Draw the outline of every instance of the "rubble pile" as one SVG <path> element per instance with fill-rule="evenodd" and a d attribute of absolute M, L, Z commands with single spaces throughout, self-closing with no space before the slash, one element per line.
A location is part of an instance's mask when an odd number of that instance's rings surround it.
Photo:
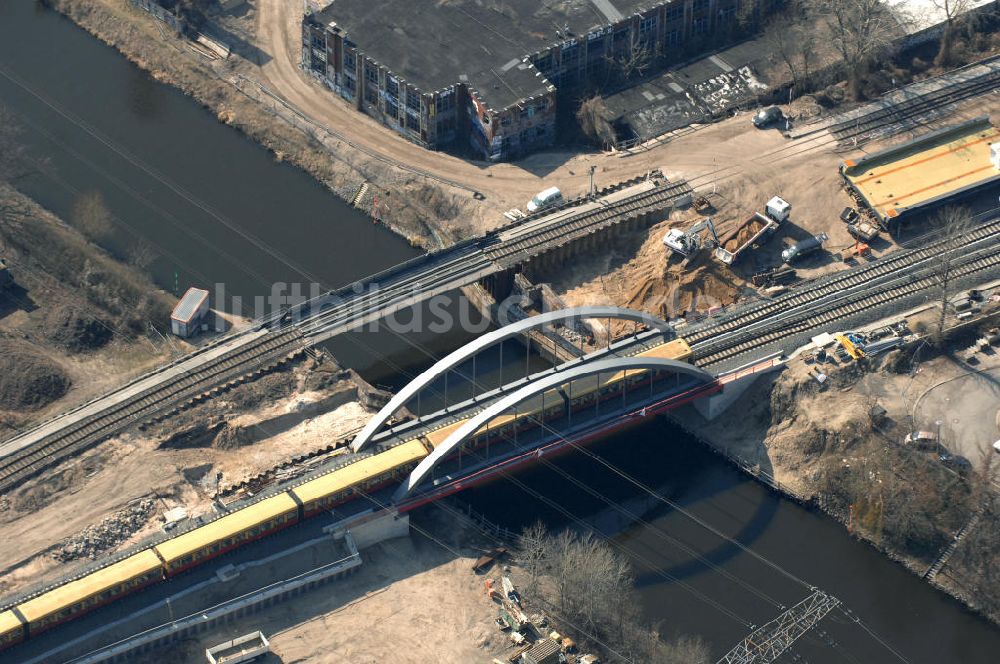
<path fill-rule="evenodd" d="M 100 554 L 122 543 L 145 525 L 153 512 L 155 504 L 152 499 L 144 499 L 134 503 L 97 523 L 86 528 L 78 534 L 63 540 L 53 552 L 53 557 L 61 563 L 82 558 L 94 559 Z"/>

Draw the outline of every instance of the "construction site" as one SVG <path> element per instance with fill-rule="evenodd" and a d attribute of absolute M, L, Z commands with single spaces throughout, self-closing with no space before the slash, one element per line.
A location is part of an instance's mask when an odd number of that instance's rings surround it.
<path fill-rule="evenodd" d="M 93 281 L 45 277 L 57 267 L 41 259 L 47 237 L 62 238 L 81 273 L 119 274 L 98 233 L 65 241 L 58 233 L 18 245 L 27 218 L 66 225 L 30 201 L 18 217 L 4 214 L 0 294 L 15 293 L 18 305 L 0 311 L 0 341 L 37 362 L 19 375 L 44 375 L 45 381 L 0 381 L 0 539 L 8 543 L 0 572 L 0 661 L 493 661 L 493 664 L 599 664 L 600 661 L 775 662 L 780 656 L 832 661 L 989 661 L 980 652 L 1000 618 L 989 575 L 999 560 L 989 552 L 1000 502 L 993 497 L 999 290 L 996 271 L 997 201 L 1000 194 L 999 58 L 995 51 L 957 69 L 941 69 L 864 103 L 827 107 L 830 89 L 776 106 L 762 103 L 779 79 L 762 40 L 736 44 L 647 74 L 639 84 L 608 94 L 613 120 L 623 138 L 601 151 L 555 143 L 557 110 L 575 79 L 593 74 L 604 53 L 644 38 L 659 53 L 737 20 L 736 2 L 563 3 L 538 14 L 517 1 L 504 10 L 474 2 L 440 10 L 409 26 L 401 4 L 388 19 L 354 1 L 301 7 L 270 0 L 224 4 L 194 36 L 160 3 L 64 0 L 55 4 L 70 17 L 270 148 L 268 167 L 291 161 L 348 202 L 358 227 L 335 226 L 326 208 L 288 215 L 282 238 L 267 212 L 244 226 L 231 201 L 266 204 L 245 191 L 212 199 L 182 174 L 149 165 L 120 147 L 128 177 L 161 177 L 155 185 L 130 182 L 127 195 L 159 215 L 166 189 L 251 243 L 230 246 L 216 237 L 198 271 L 165 251 L 174 294 L 120 274 L 153 295 L 144 301 L 124 293 L 84 314 L 65 303 L 94 291 Z M 458 341 L 406 337 L 404 351 L 382 359 L 392 376 L 391 388 L 329 349 L 364 348 L 357 330 L 458 291 L 496 326 Z M 245 246 L 280 268 L 265 275 L 323 274 L 320 295 L 252 321 L 209 308 L 216 260 L 251 263 Z M 950 616 L 951 601 L 897 578 L 890 558 L 982 615 L 962 623 L 967 639 L 936 639 L 922 619 L 905 625 L 881 612 L 895 582 L 922 615 Z M 581 549 L 620 569 L 621 595 L 566 562 Z M 429 252 L 383 254 L 390 243 L 347 244 L 386 225 Z M 332 277 L 315 266 L 362 258 L 368 272 Z M 619 598 L 622 620 L 595 611 L 597 595 Z M 142 123 L 164 117 L 139 105 Z"/>

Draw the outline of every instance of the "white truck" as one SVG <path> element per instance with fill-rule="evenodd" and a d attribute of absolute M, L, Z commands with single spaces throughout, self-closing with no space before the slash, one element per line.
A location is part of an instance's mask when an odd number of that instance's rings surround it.
<path fill-rule="evenodd" d="M 529 214 L 534 213 L 545 208 L 553 206 L 562 202 L 563 198 L 560 190 L 556 187 L 551 187 L 539 193 L 528 202 L 526 206 Z"/>
<path fill-rule="evenodd" d="M 723 238 L 715 252 L 716 258 L 727 265 L 732 265 L 744 251 L 750 248 L 756 248 L 778 229 L 780 224 L 790 217 L 791 206 L 786 200 L 774 195 L 765 206 L 765 214 L 755 213 Z"/>

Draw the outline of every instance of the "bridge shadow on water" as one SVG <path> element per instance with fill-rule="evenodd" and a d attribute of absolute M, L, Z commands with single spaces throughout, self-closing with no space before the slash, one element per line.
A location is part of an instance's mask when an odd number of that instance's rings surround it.
<path fill-rule="evenodd" d="M 636 587 L 680 581 L 714 571 L 712 566 L 723 566 L 745 552 L 732 539 L 749 548 L 767 531 L 779 509 L 782 498 L 770 493 L 752 494 L 740 490 L 755 482 L 740 473 L 680 428 L 663 418 L 655 418 L 587 446 L 585 452 L 571 451 L 549 461 L 550 465 L 537 463 L 510 479 L 500 479 L 462 493 L 459 498 L 497 524 L 516 532 L 539 518 L 553 531 L 566 527 L 578 530 L 591 529 L 603 537 L 618 539 L 630 550 L 630 530 L 651 525 L 697 551 L 697 558 L 684 552 L 671 556 L 660 568 L 644 569 L 651 555 L 636 563 Z M 723 538 L 698 525 L 675 508 L 674 504 L 725 534 Z M 765 450 L 761 445 L 756 459 L 762 472 L 770 473 L 772 469 Z M 572 476 L 592 491 L 582 490 L 561 473 Z M 718 519 L 702 512 L 712 510 Z M 728 508 L 736 502 L 740 510 Z M 668 527 L 658 524 L 669 519 Z"/>

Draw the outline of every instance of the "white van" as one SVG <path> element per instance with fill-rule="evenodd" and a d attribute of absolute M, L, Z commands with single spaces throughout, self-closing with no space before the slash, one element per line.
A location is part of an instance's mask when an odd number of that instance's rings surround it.
<path fill-rule="evenodd" d="M 527 209 L 529 213 L 533 213 L 544 208 L 560 203 L 563 199 L 561 192 L 557 187 L 551 187 L 541 192 L 529 201 L 527 205 Z"/>

